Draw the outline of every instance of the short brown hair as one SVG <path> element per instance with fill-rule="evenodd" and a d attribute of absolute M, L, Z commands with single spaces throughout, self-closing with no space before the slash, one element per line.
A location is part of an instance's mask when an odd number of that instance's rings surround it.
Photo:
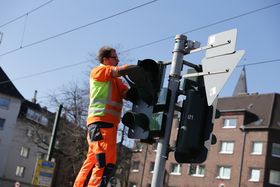
<path fill-rule="evenodd" d="M 111 54 L 112 51 L 115 51 L 115 49 L 111 47 L 107 46 L 104 46 L 100 48 L 98 53 L 98 57 L 97 55 L 99 62 L 103 64 L 103 59 L 104 57 L 109 58 Z"/>

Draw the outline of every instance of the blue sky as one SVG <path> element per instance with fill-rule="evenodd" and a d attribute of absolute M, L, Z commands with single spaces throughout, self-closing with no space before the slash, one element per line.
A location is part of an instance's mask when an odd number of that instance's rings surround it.
<path fill-rule="evenodd" d="M 59 0 L 48 1 L 38 0 L 19 1 L 13 0 L 0 0 L 0 32 L 4 33 L 0 47 L 0 65 L 26 99 L 33 98 L 34 90 L 38 90 L 38 102 L 43 105 L 47 105 L 47 96 L 51 93 L 72 82 L 83 84 L 88 78 L 88 72 L 92 63 L 87 61 L 93 58 L 90 54 L 95 55 L 98 49 L 104 45 L 110 45 L 119 49 L 122 64 L 127 63 L 136 64 L 138 59 L 150 58 L 155 60 L 170 61 L 172 57 L 172 52 L 174 45 L 174 38 L 176 34 L 185 34 L 189 39 L 200 41 L 205 46 L 209 35 L 236 28 L 238 29 L 236 50 L 244 49 L 246 53 L 220 94 L 220 97 L 231 96 L 241 71 L 241 65 L 270 61 L 274 62 L 246 66 L 248 92 L 271 93 L 280 93 L 279 75 L 280 63 L 279 45 L 280 41 L 280 5 L 278 0 L 227 0 L 198 0 L 194 1 L 178 0 L 169 1 L 165 0 L 150 1 L 146 0 L 130 1 L 132 0 L 110 1 L 84 0 L 79 1 Z M 205 52 L 187 55 L 184 59 L 196 64 L 200 64 Z M 10 23 L 8 22 L 28 12 L 28 15 Z M 35 11 L 30 12 L 44 3 L 48 3 Z"/>

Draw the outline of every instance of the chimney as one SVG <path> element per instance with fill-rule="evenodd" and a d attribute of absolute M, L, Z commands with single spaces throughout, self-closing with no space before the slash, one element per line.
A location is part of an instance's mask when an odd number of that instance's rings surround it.
<path fill-rule="evenodd" d="M 37 101 L 36 97 L 37 99 L 37 90 L 35 90 L 34 95 L 31 101 L 32 101 L 35 105 Z"/>

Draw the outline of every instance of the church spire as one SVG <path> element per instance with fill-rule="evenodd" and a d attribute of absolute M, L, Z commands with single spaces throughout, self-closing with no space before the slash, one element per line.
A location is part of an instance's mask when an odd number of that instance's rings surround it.
<path fill-rule="evenodd" d="M 245 66 L 243 66 L 240 76 L 234 91 L 233 94 L 233 96 L 238 96 L 236 95 L 247 93 L 247 88 L 246 75 Z"/>

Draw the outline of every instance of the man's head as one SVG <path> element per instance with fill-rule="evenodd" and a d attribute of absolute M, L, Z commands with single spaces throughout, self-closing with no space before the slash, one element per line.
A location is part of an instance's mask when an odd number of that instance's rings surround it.
<path fill-rule="evenodd" d="M 105 65 L 117 66 L 119 61 L 116 51 L 114 48 L 107 46 L 103 46 L 105 47 L 100 48 L 98 54 L 98 58 L 99 62 Z"/>

